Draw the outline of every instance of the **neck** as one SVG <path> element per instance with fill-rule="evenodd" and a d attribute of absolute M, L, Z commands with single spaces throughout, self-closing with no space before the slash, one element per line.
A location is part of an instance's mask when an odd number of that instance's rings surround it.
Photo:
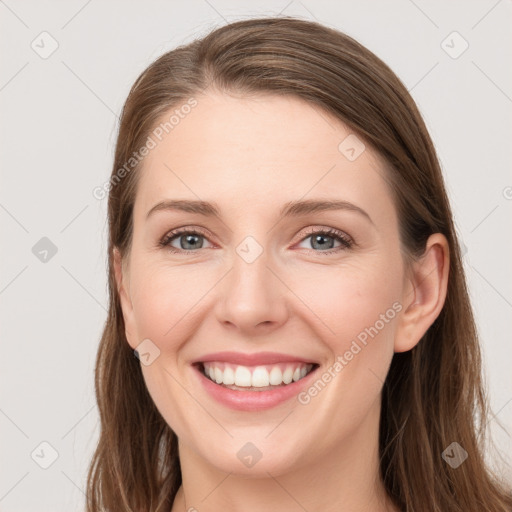
<path fill-rule="evenodd" d="M 393 512 L 397 511 L 386 493 L 380 477 L 379 464 L 378 433 L 380 410 L 380 399 L 362 423 L 332 451 L 311 456 L 303 465 L 296 464 L 288 471 L 277 475 L 267 470 L 264 476 L 251 478 L 233 473 L 222 472 L 209 463 L 196 452 L 180 443 L 180 459 L 183 483 L 176 496 L 171 512 L 193 511 L 232 512 L 242 510 L 249 512 L 265 510 L 300 510 L 330 512 Z"/>

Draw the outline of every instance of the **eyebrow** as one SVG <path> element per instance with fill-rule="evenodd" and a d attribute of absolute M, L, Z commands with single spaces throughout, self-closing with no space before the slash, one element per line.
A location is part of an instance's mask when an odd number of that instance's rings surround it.
<path fill-rule="evenodd" d="M 280 218 L 297 217 L 309 214 L 320 212 L 336 210 L 344 210 L 356 212 L 360 214 L 364 217 L 372 224 L 374 224 L 369 214 L 364 210 L 355 204 L 342 200 L 312 200 L 293 201 L 285 203 L 280 212 Z M 154 205 L 147 213 L 146 219 L 158 211 L 181 211 L 210 217 L 215 216 L 220 217 L 220 210 L 215 203 L 199 200 L 164 200 Z"/>

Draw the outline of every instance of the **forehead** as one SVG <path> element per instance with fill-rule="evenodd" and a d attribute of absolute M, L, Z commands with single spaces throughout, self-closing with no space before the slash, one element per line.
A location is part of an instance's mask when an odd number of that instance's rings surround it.
<path fill-rule="evenodd" d="M 387 208 L 393 207 L 383 177 L 385 173 L 383 161 L 368 145 L 357 157 L 364 144 L 344 123 L 318 107 L 301 99 L 290 96 L 264 95 L 244 97 L 215 93 L 195 97 L 196 106 L 172 124 L 165 125 L 177 106 L 163 116 L 157 125 L 168 127 L 159 140 L 154 137 L 156 145 L 143 162 L 135 208 L 146 213 L 154 203 L 167 197 L 195 199 L 208 199 L 242 208 L 263 207 L 311 196 L 317 198 L 334 196 L 369 205 L 374 197 L 387 198 Z M 347 145 L 355 147 L 357 159 L 353 159 L 353 153 L 344 153 Z"/>

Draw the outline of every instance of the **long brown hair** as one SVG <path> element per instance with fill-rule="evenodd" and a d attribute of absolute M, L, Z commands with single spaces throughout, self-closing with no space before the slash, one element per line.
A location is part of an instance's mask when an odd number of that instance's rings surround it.
<path fill-rule="evenodd" d="M 203 38 L 162 55 L 139 76 L 131 90 L 122 111 L 108 198 L 109 243 L 108 247 L 109 309 L 96 360 L 95 387 L 101 423 L 99 442 L 90 466 L 87 483 L 87 512 L 112 511 L 169 511 L 181 482 L 176 436 L 157 410 L 145 386 L 139 362 L 128 345 L 113 266 L 113 248 L 118 248 L 124 258 L 129 254 L 132 231 L 132 213 L 139 174 L 144 162 L 126 164 L 146 143 L 159 118 L 209 88 L 240 94 L 270 93 L 298 97 L 337 117 L 384 158 L 398 214 L 402 247 L 411 259 L 421 255 L 430 234 L 441 233 L 449 240 L 450 268 L 446 302 L 439 316 L 413 350 L 395 354 L 383 387 L 380 429 L 380 469 L 385 488 L 400 510 L 420 512 L 503 512 L 512 510 L 512 494 L 484 461 L 486 433 L 489 411 L 482 375 L 480 347 L 461 260 L 461 253 L 437 155 L 420 113 L 406 88 L 385 63 L 351 37 L 317 23 L 286 17 L 244 20 L 218 28 Z M 455 440 L 468 454 L 468 459 L 455 470 L 440 454 Z"/>

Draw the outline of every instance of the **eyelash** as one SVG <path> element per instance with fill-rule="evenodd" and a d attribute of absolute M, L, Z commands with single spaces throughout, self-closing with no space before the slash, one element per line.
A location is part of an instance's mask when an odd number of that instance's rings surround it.
<path fill-rule="evenodd" d="M 299 243 L 314 235 L 323 235 L 334 238 L 341 242 L 341 246 L 327 250 L 321 251 L 310 249 L 307 251 L 327 255 L 331 255 L 338 252 L 352 248 L 354 244 L 353 240 L 349 236 L 342 232 L 333 228 L 321 229 L 312 228 L 312 231 L 308 232 L 306 236 L 301 239 Z M 178 249 L 169 245 L 177 236 L 186 234 L 197 235 L 208 238 L 205 232 L 197 228 L 193 229 L 187 228 L 179 228 L 168 233 L 159 241 L 158 246 L 162 248 L 165 248 L 171 252 L 180 254 L 185 253 L 195 253 L 201 249 L 189 250 Z"/>

